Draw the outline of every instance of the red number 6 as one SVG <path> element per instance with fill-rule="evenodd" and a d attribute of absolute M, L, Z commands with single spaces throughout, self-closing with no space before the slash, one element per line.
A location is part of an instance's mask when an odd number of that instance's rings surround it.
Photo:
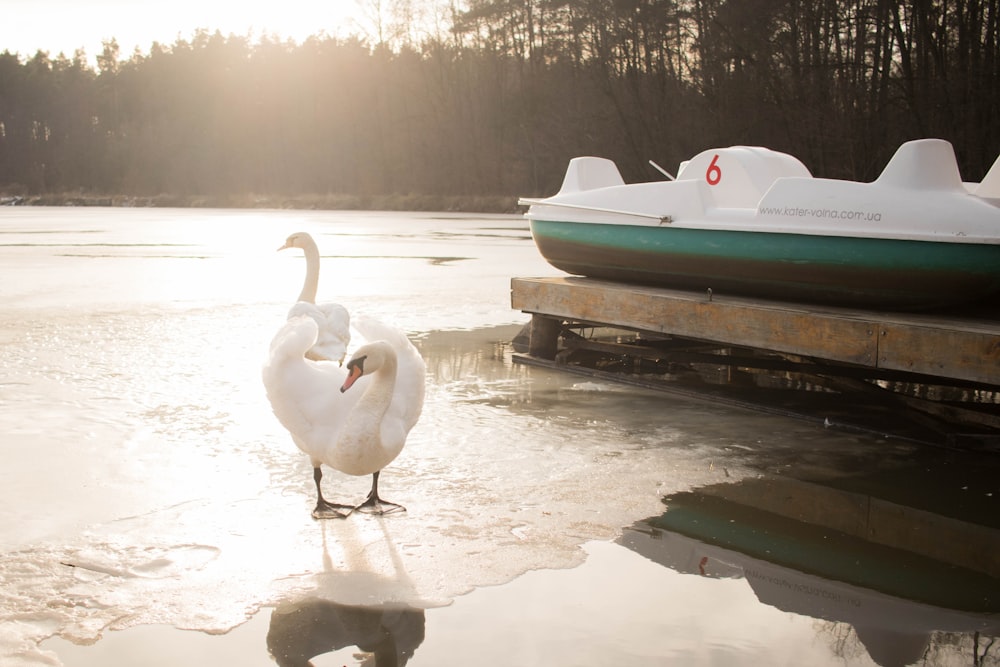
<path fill-rule="evenodd" d="M 713 186 L 718 184 L 721 180 L 722 176 L 721 168 L 717 164 L 719 156 L 715 154 L 706 172 L 706 180 L 708 184 Z"/>

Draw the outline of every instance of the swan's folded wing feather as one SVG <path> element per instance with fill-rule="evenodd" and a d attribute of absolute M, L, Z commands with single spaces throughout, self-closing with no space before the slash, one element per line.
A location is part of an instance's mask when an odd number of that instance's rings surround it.
<path fill-rule="evenodd" d="M 342 362 L 350 341 L 350 316 L 346 308 L 339 304 L 330 302 L 317 304 L 301 301 L 293 305 L 288 313 L 288 318 L 304 315 L 308 316 L 315 321 L 318 327 L 317 342 L 306 352 L 306 357 L 315 360 L 324 360 Z"/>
<path fill-rule="evenodd" d="M 393 414 L 398 415 L 402 421 L 406 432 L 413 428 L 421 415 L 425 395 L 426 373 L 426 366 L 419 352 L 408 340 L 408 347 L 397 351 L 398 368 L 397 373 L 397 390 L 389 410 Z"/>
<path fill-rule="evenodd" d="M 290 314 L 288 320 L 279 330 L 273 338 L 269 347 L 271 362 L 278 358 L 302 356 L 316 341 L 318 334 L 318 326 L 310 316 L 294 315 Z"/>
<path fill-rule="evenodd" d="M 269 356 L 262 369 L 262 377 L 268 399 L 277 418 L 292 434 L 299 447 L 311 455 L 335 441 L 346 415 L 357 401 L 362 392 L 340 393 L 340 387 L 346 377 L 346 370 L 334 363 L 324 361 L 316 362 L 304 358 L 305 352 L 315 339 L 317 326 L 310 316 L 297 316 L 285 323 L 272 340 Z"/>

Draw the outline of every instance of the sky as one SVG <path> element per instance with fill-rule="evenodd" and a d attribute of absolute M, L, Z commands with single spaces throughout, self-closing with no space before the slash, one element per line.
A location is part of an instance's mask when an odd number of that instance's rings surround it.
<path fill-rule="evenodd" d="M 71 58 L 77 49 L 83 48 L 92 63 L 103 50 L 102 41 L 116 38 L 122 58 L 130 56 L 136 48 L 147 54 L 154 40 L 169 46 L 179 38 L 188 39 L 199 29 L 218 30 L 223 34 L 252 35 L 273 34 L 300 42 L 311 34 L 345 35 L 349 33 L 364 33 L 364 0 L 183 0 L 0 0 L 0 53 L 7 50 L 29 58 L 39 50 L 48 51 L 53 58 L 62 53 Z"/>

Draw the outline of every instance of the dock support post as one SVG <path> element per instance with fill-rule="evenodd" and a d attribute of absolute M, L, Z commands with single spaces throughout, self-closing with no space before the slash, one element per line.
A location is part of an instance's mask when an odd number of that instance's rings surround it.
<path fill-rule="evenodd" d="M 529 344 L 528 351 L 530 355 L 544 359 L 551 360 L 555 358 L 558 347 L 558 340 L 561 329 L 561 320 L 533 313 L 530 325 Z"/>

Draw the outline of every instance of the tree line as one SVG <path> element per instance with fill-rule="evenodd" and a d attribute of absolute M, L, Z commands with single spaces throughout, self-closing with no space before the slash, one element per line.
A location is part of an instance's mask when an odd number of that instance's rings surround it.
<path fill-rule="evenodd" d="M 321 33 L 300 43 L 200 31 L 171 45 L 153 44 L 148 51 L 122 55 L 112 39 L 92 67 L 80 51 L 72 57 L 0 53 L 0 192 L 31 194 L 71 192 L 192 197 L 354 195 L 417 195 L 454 197 L 537 195 L 555 192 L 570 157 L 587 154 L 614 158 L 627 181 L 655 179 L 648 159 L 670 168 L 706 148 L 738 144 L 761 145 L 795 154 L 818 176 L 872 180 L 903 140 L 936 136 L 953 142 L 965 180 L 980 180 L 1000 152 L 1000 0 L 470 0 L 452 7 L 446 30 L 433 35 L 379 29 L 379 36 L 336 38 Z"/>

